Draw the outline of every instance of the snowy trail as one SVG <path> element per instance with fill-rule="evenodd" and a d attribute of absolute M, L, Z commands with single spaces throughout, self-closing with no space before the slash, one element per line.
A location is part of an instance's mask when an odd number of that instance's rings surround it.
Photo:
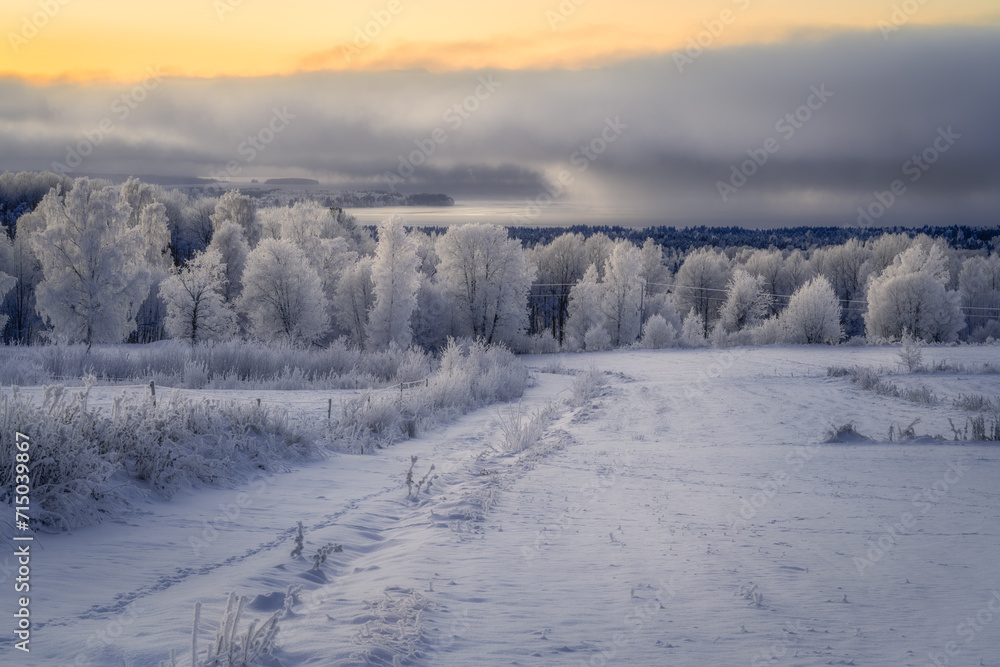
<path fill-rule="evenodd" d="M 248 596 L 250 617 L 262 618 L 282 608 L 289 585 L 297 587 L 290 614 L 281 620 L 275 665 L 393 664 L 394 654 L 409 664 L 603 665 L 608 664 L 881 665 L 1000 664 L 1000 508 L 998 448 L 984 443 L 817 444 L 830 426 L 853 420 L 863 434 L 883 435 L 890 424 L 920 416 L 923 432 L 949 432 L 946 418 L 962 416 L 947 402 L 924 407 L 858 390 L 845 379 L 824 377 L 829 364 L 893 365 L 894 349 L 786 348 L 609 353 L 528 358 L 539 379 L 522 400 L 524 412 L 558 405 L 541 442 L 521 455 L 500 455 L 489 447 L 498 440 L 496 407 L 479 410 L 436 432 L 367 456 L 340 455 L 233 490 L 199 490 L 149 505 L 142 515 L 68 535 L 45 536 L 34 567 L 39 581 L 33 604 L 36 631 L 31 659 L 13 664 L 155 665 L 174 649 L 185 666 L 194 603 L 203 601 L 201 643 L 209 641 L 230 590 Z M 608 384 L 599 397 L 579 407 L 564 405 L 575 370 L 604 369 Z M 433 463 L 437 477 L 417 503 L 406 499 L 404 475 L 414 454 L 418 480 Z M 969 386 L 953 374 L 898 377 L 898 381 L 927 383 L 945 398 Z M 932 348 L 926 356 L 973 363 L 996 359 L 991 349 Z M 343 545 L 316 571 L 308 560 L 325 544 Z M 304 557 L 290 557 L 296 520 L 305 526 Z M 999 376 L 973 376 L 977 390 L 1000 395 Z"/>

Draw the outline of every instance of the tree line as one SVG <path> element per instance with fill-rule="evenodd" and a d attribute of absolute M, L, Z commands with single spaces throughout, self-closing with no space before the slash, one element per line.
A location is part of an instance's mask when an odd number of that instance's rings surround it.
<path fill-rule="evenodd" d="M 653 232 L 628 238 L 599 230 L 545 232 L 547 239 L 528 244 L 512 235 L 526 232 L 483 223 L 428 230 L 408 229 L 400 217 L 388 217 L 375 230 L 361 226 L 344 210 L 301 201 L 289 206 L 259 207 L 254 198 L 231 189 L 219 197 L 195 197 L 132 179 L 117 187 L 106 181 L 41 174 L 2 174 L 0 186 L 5 211 L 16 198 L 17 216 L 0 238 L 0 322 L 6 342 L 118 343 L 178 339 L 194 344 L 241 338 L 319 346 L 341 337 L 364 349 L 392 346 L 441 349 L 449 337 L 471 337 L 525 351 L 594 350 L 638 344 L 653 347 L 777 343 L 836 343 L 854 335 L 889 341 L 907 333 L 930 342 L 1000 339 L 1000 261 L 984 235 L 963 232 L 964 245 L 917 232 L 854 233 L 842 242 L 807 247 L 726 245 L 737 233 L 724 229 L 717 244 L 704 229 L 705 243 L 683 251 L 663 244 Z"/>

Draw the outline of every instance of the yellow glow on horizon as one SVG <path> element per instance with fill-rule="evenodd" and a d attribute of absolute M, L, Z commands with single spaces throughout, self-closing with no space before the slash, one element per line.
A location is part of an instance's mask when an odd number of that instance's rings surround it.
<path fill-rule="evenodd" d="M 462 0 L 371 0 L 347 5 L 319 0 L 148 0 L 5 0 L 0 8 L 0 26 L 5 44 L 0 47 L 0 73 L 40 82 L 52 80 L 134 80 L 143 76 L 146 68 L 159 66 L 165 74 L 196 77 L 261 76 L 318 70 L 368 71 L 421 68 L 437 71 L 477 68 L 530 69 L 591 67 L 633 57 L 665 53 L 684 48 L 701 33 L 714 27 L 708 48 L 781 41 L 794 36 L 829 34 L 844 30 L 877 31 L 879 22 L 890 22 L 901 0 L 840 0 L 836 3 L 795 0 L 568 0 L 509 0 L 503 3 L 472 3 Z M 922 4 L 912 0 L 918 10 L 904 17 L 899 29 L 920 25 L 1000 25 L 1000 13 L 994 0 L 957 0 Z"/>

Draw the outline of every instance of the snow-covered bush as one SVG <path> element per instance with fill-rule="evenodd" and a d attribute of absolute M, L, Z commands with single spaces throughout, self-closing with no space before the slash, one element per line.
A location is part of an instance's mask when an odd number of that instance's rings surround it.
<path fill-rule="evenodd" d="M 539 441 L 545 430 L 546 425 L 552 416 L 553 410 L 551 405 L 527 415 L 522 412 L 521 405 L 519 402 L 517 406 L 509 405 L 506 411 L 498 410 L 500 437 L 498 448 L 504 454 L 517 454 L 526 450 Z"/>
<path fill-rule="evenodd" d="M 829 282 L 824 276 L 817 276 L 798 289 L 791 297 L 787 308 L 781 313 L 780 320 L 786 342 L 799 344 L 836 343 L 842 339 L 844 333 L 841 324 L 841 310 L 840 303 Z"/>
<path fill-rule="evenodd" d="M 178 342 L 163 341 L 152 345 L 121 347 L 96 347 L 88 353 L 83 345 L 67 346 L 0 347 L 0 380 L 4 384 L 42 384 L 54 381 L 66 381 L 92 374 L 99 383 L 147 383 L 151 380 L 166 387 L 229 389 L 286 389 L 369 388 L 402 381 L 413 381 L 427 377 L 432 369 L 432 358 L 419 348 L 400 349 L 394 346 L 372 352 L 365 352 L 348 346 L 342 341 L 335 341 L 325 348 L 303 347 L 293 345 L 231 342 L 192 346 Z"/>
<path fill-rule="evenodd" d="M 646 322 L 641 341 L 641 347 L 648 349 L 660 349 L 670 347 L 673 343 L 676 336 L 676 332 L 672 325 L 668 323 L 661 315 L 654 315 Z"/>
<path fill-rule="evenodd" d="M 487 346 L 481 342 L 463 343 L 450 340 L 442 355 L 439 371 L 423 385 L 390 394 L 373 392 L 344 401 L 340 416 L 329 428 L 328 435 L 335 445 L 345 449 L 365 452 L 413 435 L 436 424 L 453 419 L 483 405 L 520 398 L 529 381 L 527 370 L 512 353 L 499 346 Z"/>
<path fill-rule="evenodd" d="M 610 350 L 612 345 L 611 337 L 607 330 L 604 326 L 597 325 L 590 328 L 586 333 L 584 337 L 584 346 L 587 352 Z"/>
<path fill-rule="evenodd" d="M 587 372 L 579 374 L 575 377 L 571 387 L 571 397 L 570 402 L 572 406 L 577 407 L 583 406 L 598 396 L 607 384 L 605 374 L 595 367 L 591 367 Z"/>
<path fill-rule="evenodd" d="M 168 497 L 181 488 L 194 484 L 233 485 L 260 471 L 280 469 L 283 461 L 306 459 L 317 452 L 314 442 L 305 434 L 289 424 L 285 414 L 260 405 L 210 401 L 194 402 L 175 397 L 155 403 L 147 399 L 116 399 L 110 416 L 87 408 L 88 389 L 68 395 L 62 386 L 45 387 L 41 406 L 15 392 L 0 394 L 0 503 L 9 503 L 13 492 L 13 437 L 18 431 L 31 437 L 33 519 L 39 528 L 50 530 L 67 529 L 91 524 L 125 511 L 131 503 L 150 491 Z"/>
<path fill-rule="evenodd" d="M 209 644 L 203 659 L 198 648 L 198 639 L 200 622 L 201 602 L 196 602 L 192 629 L 191 658 L 193 667 L 249 667 L 260 664 L 259 660 L 273 650 L 275 639 L 279 629 L 278 622 L 285 610 L 276 611 L 262 623 L 254 618 L 244 632 L 240 633 L 240 623 L 245 605 L 245 598 L 231 592 L 214 640 Z"/>
<path fill-rule="evenodd" d="M 902 344 L 899 354 L 900 362 L 903 368 L 909 372 L 915 372 L 922 369 L 922 352 L 919 340 L 912 336 L 909 331 L 904 330 L 902 338 Z"/>

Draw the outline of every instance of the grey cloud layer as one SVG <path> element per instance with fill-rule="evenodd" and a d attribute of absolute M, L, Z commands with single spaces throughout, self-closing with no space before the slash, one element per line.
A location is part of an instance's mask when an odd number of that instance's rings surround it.
<path fill-rule="evenodd" d="M 66 160 L 67 150 L 89 136 L 101 138 L 79 168 L 80 172 L 208 175 L 235 161 L 244 175 L 307 175 L 352 186 L 385 187 L 381 175 L 400 169 L 399 156 L 434 147 L 403 189 L 487 196 L 531 196 L 541 191 L 543 179 L 566 167 L 577 175 L 573 196 L 598 193 L 637 204 L 665 222 L 727 222 L 751 221 L 851 223 L 853 212 L 896 179 L 909 156 L 931 146 L 939 128 L 951 127 L 962 137 L 915 183 L 882 222 L 993 223 L 1000 198 L 1000 32 L 984 29 L 909 29 L 883 39 L 879 33 L 843 35 L 821 42 L 738 48 L 706 53 L 679 72 L 672 56 L 658 57 L 584 71 L 323 73 L 256 79 L 194 80 L 166 78 L 137 102 L 128 86 L 29 85 L 15 80 L 0 80 L 0 169 L 44 169 Z M 570 161 L 575 150 L 599 136 L 607 117 L 629 124 L 619 140 L 578 174 Z M 724 202 L 717 186 L 770 137 L 780 148 Z M 808 102 L 814 86 L 834 93 L 791 133 L 777 122 Z M 295 117 L 272 139 L 265 130 L 277 108 Z M 500 86 L 484 100 L 474 99 L 480 77 L 491 74 Z M 123 119 L 121 97 L 133 103 Z M 111 122 L 109 132 L 99 132 L 102 120 Z"/>

